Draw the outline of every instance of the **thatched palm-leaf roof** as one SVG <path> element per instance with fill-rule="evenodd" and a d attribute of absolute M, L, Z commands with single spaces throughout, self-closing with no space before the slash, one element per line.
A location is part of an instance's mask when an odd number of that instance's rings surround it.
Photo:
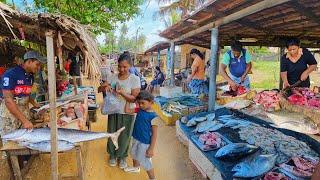
<path fill-rule="evenodd" d="M 76 20 L 70 17 L 64 15 L 58 14 L 53 14 L 43 13 L 35 15 L 24 14 L 15 10 L 14 10 L 5 4 L 0 3 L 0 15 L 3 17 L 0 17 L 0 36 L 4 36 L 14 38 L 21 38 L 21 31 L 23 31 L 26 40 L 43 45 L 45 45 L 46 38 L 45 37 L 45 32 L 49 30 L 53 30 L 55 34 L 55 39 L 57 39 L 57 44 L 61 44 L 64 49 L 72 50 L 73 52 L 78 45 L 85 57 L 85 63 L 86 73 L 89 73 L 90 77 L 96 79 L 100 76 L 99 68 L 101 55 L 99 53 L 96 41 L 84 25 L 82 25 Z"/>

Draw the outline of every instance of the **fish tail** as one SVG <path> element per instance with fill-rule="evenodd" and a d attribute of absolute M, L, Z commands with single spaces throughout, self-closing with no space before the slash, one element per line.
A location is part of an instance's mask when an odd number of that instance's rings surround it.
<path fill-rule="evenodd" d="M 110 134 L 111 141 L 112 141 L 114 145 L 116 150 L 118 149 L 118 138 L 123 130 L 126 128 L 124 127 L 121 128 L 114 133 Z"/>

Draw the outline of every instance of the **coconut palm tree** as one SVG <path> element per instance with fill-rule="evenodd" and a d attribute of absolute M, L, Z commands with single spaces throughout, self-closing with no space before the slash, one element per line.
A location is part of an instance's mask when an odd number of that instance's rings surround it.
<path fill-rule="evenodd" d="M 153 17 L 156 19 L 159 18 L 164 21 L 167 27 L 172 25 L 181 19 L 189 15 L 189 13 L 195 10 L 205 3 L 208 0 L 174 0 L 176 1 L 168 0 L 157 0 L 159 4 L 169 4 L 160 7 L 159 11 L 155 13 Z M 167 19 L 166 16 L 170 16 Z"/>

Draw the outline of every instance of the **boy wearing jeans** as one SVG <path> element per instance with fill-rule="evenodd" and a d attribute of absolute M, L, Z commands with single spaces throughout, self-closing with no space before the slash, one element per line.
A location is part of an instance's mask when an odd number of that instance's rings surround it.
<path fill-rule="evenodd" d="M 137 173 L 140 172 L 140 165 L 146 170 L 150 180 L 155 180 L 154 170 L 152 165 L 151 158 L 154 154 L 154 150 L 156 142 L 157 136 L 157 128 L 159 124 L 160 119 L 157 117 L 156 113 L 152 111 L 152 106 L 154 98 L 149 92 L 145 91 L 141 91 L 136 99 L 140 107 L 136 109 L 130 109 L 128 102 L 125 107 L 125 112 L 133 114 L 133 113 L 137 113 L 132 136 L 133 136 L 133 140 L 131 152 L 131 155 L 133 159 L 133 167 L 128 167 L 123 170 L 126 172 L 133 172 Z"/>

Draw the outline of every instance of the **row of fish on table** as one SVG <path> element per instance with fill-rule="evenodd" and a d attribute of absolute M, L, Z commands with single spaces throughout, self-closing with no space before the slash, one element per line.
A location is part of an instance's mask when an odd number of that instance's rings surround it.
<path fill-rule="evenodd" d="M 201 144 L 204 146 L 199 148 L 204 151 L 213 150 L 217 150 L 215 157 L 221 160 L 235 162 L 238 163 L 233 167 L 234 177 L 241 178 L 249 178 L 269 180 L 304 179 L 309 179 L 311 176 L 319 160 L 319 155 L 304 142 L 300 141 L 293 137 L 284 134 L 276 129 L 264 127 L 245 119 L 242 119 L 232 115 L 224 115 L 216 117 L 214 113 L 201 113 L 191 118 L 183 117 L 179 119 L 189 127 L 196 127 L 193 131 L 198 139 L 193 139 L 197 145 Z M 237 132 L 241 141 L 242 142 L 232 142 L 218 132 L 215 131 L 223 130 L 221 128 L 230 128 Z"/>

